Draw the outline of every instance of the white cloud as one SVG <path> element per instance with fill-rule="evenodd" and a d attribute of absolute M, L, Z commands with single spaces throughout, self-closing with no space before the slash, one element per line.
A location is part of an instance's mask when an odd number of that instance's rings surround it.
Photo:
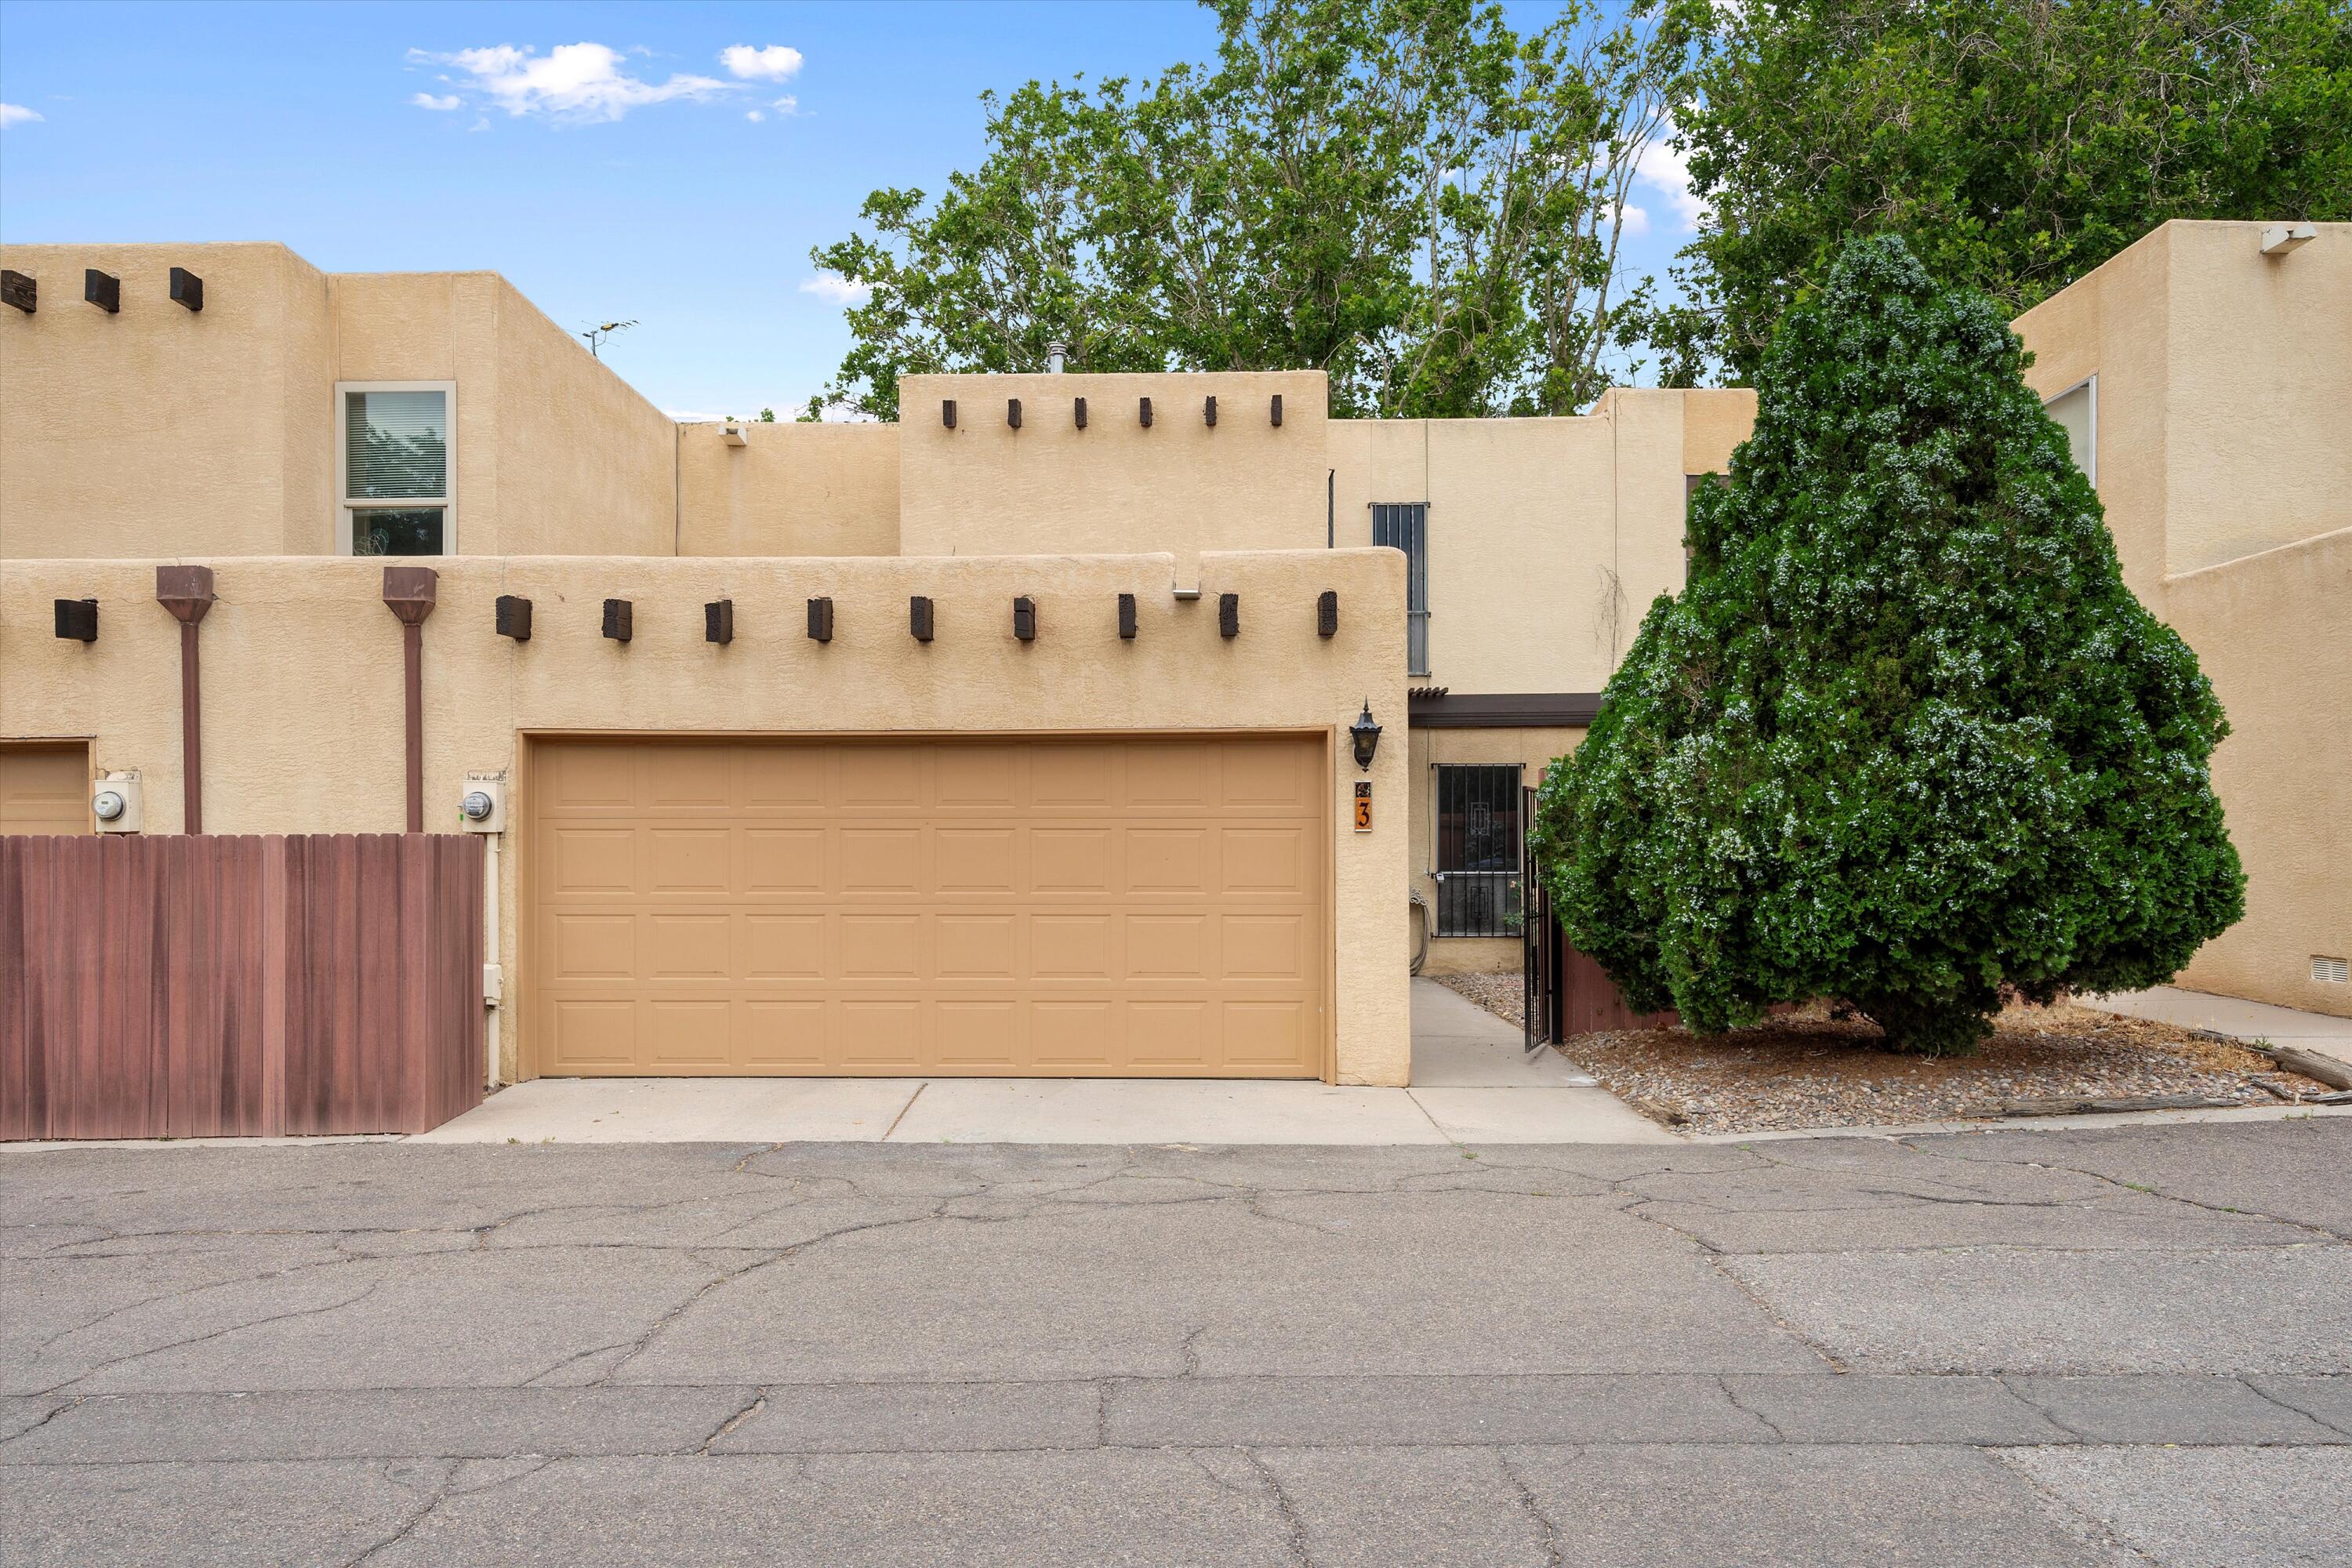
<path fill-rule="evenodd" d="M 766 117 L 762 110 L 755 109 L 746 112 L 745 118 L 755 124 L 763 121 Z"/>
<path fill-rule="evenodd" d="M 1648 233 L 1651 226 L 1649 215 L 1642 206 L 1629 203 L 1622 209 L 1618 226 L 1620 234 L 1625 237 L 1637 237 Z"/>
<path fill-rule="evenodd" d="M 772 107 L 782 114 L 789 116 L 796 114 L 799 107 L 796 97 L 786 95 L 773 100 Z"/>
<path fill-rule="evenodd" d="M 27 121 L 42 121 L 45 117 L 28 107 L 0 101 L 0 128 L 11 127 Z"/>
<path fill-rule="evenodd" d="M 799 286 L 800 291 L 814 295 L 838 305 L 862 304 L 872 295 L 872 284 L 845 279 L 835 274 L 824 273 L 803 280 Z"/>
<path fill-rule="evenodd" d="M 1687 157 L 1670 145 L 1670 139 L 1677 132 L 1670 121 L 1662 129 L 1661 138 L 1643 148 L 1636 166 L 1637 180 L 1664 195 L 1678 223 L 1680 232 L 1692 232 L 1706 217 L 1706 207 L 1693 191 Z"/>
<path fill-rule="evenodd" d="M 461 106 L 462 99 L 456 94 L 438 96 L 425 92 L 418 92 L 413 96 L 410 101 L 415 106 L 434 111 L 448 111 L 456 110 Z"/>
<path fill-rule="evenodd" d="M 788 79 L 801 69 L 803 58 L 798 50 L 779 44 L 760 47 L 739 44 L 724 48 L 718 57 L 730 73 L 740 79 L 781 82 Z"/>
<path fill-rule="evenodd" d="M 513 117 L 541 114 L 561 121 L 584 122 L 617 121 L 633 109 L 671 100 L 704 100 L 730 90 L 730 84 L 698 75 L 677 74 L 657 84 L 628 74 L 622 53 L 599 43 L 582 42 L 557 46 L 543 57 L 531 48 L 504 45 L 439 54 L 411 50 L 410 60 L 452 66 L 471 79 L 457 84 L 478 92 Z"/>

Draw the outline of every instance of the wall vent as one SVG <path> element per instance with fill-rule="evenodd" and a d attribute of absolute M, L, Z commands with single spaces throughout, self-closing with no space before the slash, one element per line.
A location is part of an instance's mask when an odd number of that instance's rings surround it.
<path fill-rule="evenodd" d="M 2311 977 L 2315 983 L 2344 984 L 2352 983 L 2352 964 L 2346 957 L 2314 955 L 2310 959 Z"/>

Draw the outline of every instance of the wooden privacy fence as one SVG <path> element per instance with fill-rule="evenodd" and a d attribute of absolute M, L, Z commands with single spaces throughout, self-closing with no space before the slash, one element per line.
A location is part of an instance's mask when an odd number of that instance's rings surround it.
<path fill-rule="evenodd" d="M 477 837 L 416 835 L 284 837 L 0 837 L 0 1140 L 424 1131 L 480 1102 L 483 1079 L 483 845 Z"/>

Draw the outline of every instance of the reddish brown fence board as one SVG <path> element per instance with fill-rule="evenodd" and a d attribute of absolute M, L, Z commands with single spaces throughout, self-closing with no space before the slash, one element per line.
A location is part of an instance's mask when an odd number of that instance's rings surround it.
<path fill-rule="evenodd" d="M 1638 1016 L 1628 1007 L 1615 984 L 1597 961 L 1563 942 L 1561 979 L 1564 990 L 1561 1029 L 1568 1035 L 1605 1031 L 1673 1026 L 1680 1020 L 1674 1011 Z"/>
<path fill-rule="evenodd" d="M 470 836 L 0 837 L 0 1140 L 425 1131 L 479 1102 L 482 1030 L 482 846 Z"/>

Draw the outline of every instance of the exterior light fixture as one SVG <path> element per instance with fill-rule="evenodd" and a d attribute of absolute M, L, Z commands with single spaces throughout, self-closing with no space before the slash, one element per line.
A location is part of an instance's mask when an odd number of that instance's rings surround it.
<path fill-rule="evenodd" d="M 1372 763 L 1381 732 L 1381 727 L 1370 714 L 1368 698 L 1362 711 L 1349 729 L 1354 756 L 1360 768 L 1368 772 Z"/>
<path fill-rule="evenodd" d="M 201 312 L 204 308 L 204 283 L 201 278 L 184 268 L 173 266 L 169 272 L 169 298 L 192 312 Z"/>
<path fill-rule="evenodd" d="M 128 808 L 128 803 L 123 794 L 112 789 L 100 789 L 92 797 L 91 811 L 100 822 L 112 823 L 122 817 Z"/>

